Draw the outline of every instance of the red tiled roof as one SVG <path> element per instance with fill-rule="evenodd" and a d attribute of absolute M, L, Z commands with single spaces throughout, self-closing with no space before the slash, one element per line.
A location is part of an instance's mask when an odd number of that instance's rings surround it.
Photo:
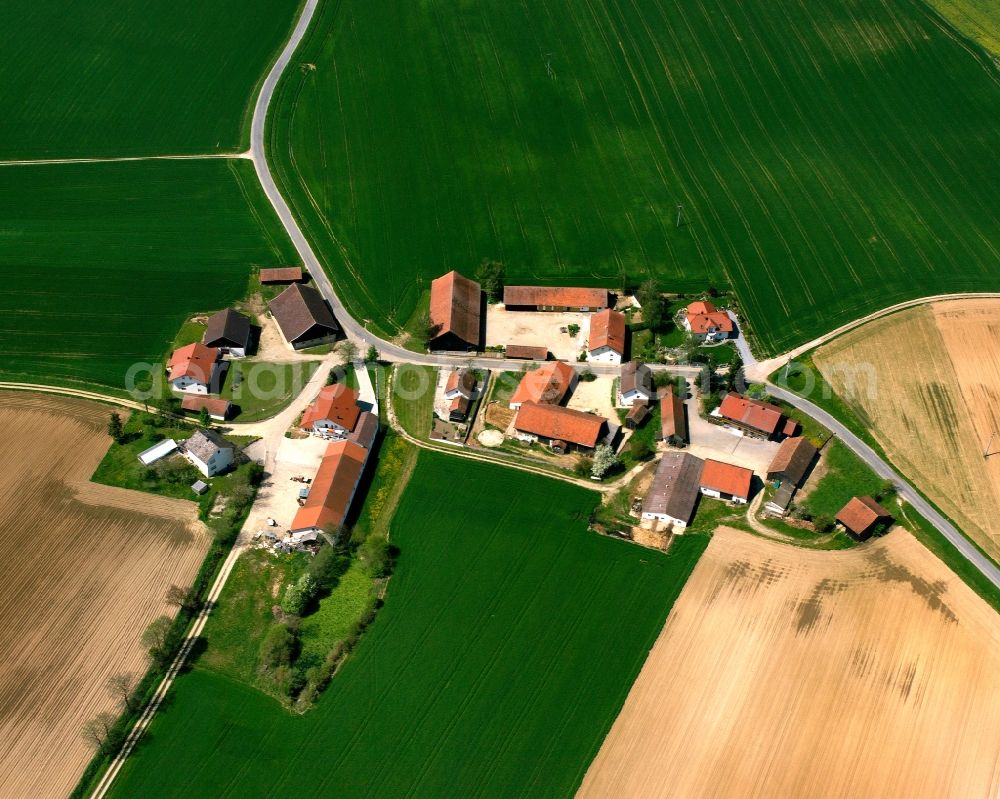
<path fill-rule="evenodd" d="M 847 529 L 856 534 L 864 533 L 874 524 L 881 519 L 891 518 L 891 514 L 871 497 L 864 496 L 862 497 L 854 497 L 836 514 L 836 520 L 844 525 Z"/>
<path fill-rule="evenodd" d="M 584 308 L 605 308 L 608 304 L 608 293 L 607 289 L 572 287 L 514 286 L 505 286 L 504 291 L 504 305 L 509 306 L 546 306 Z"/>
<path fill-rule="evenodd" d="M 463 396 L 470 399 L 474 393 L 477 381 L 474 373 L 469 369 L 458 369 L 450 372 L 445 388 L 446 394 L 457 390 Z"/>
<path fill-rule="evenodd" d="M 749 498 L 753 472 L 749 469 L 710 459 L 706 459 L 700 481 L 700 486 L 745 499 Z"/>
<path fill-rule="evenodd" d="M 610 309 L 606 309 L 592 315 L 590 321 L 590 331 L 588 345 L 589 351 L 592 352 L 602 347 L 608 347 L 613 351 L 623 355 L 625 351 L 626 327 L 625 316 L 621 313 Z"/>
<path fill-rule="evenodd" d="M 552 361 L 525 373 L 510 400 L 511 405 L 530 401 L 549 404 L 560 404 L 569 391 L 575 371 L 566 363 L 559 361 Z"/>
<path fill-rule="evenodd" d="M 313 424 L 318 421 L 328 420 L 337 424 L 349 431 L 353 429 L 362 410 L 357 405 L 359 395 L 357 391 L 343 384 L 337 383 L 323 388 L 314 401 L 306 410 L 303 415 L 300 426 L 307 430 L 312 429 Z"/>
<path fill-rule="evenodd" d="M 660 398 L 661 436 L 664 440 L 675 437 L 687 442 L 688 438 L 688 428 L 683 400 L 675 394 L 673 385 L 669 385 Z"/>
<path fill-rule="evenodd" d="M 193 343 L 180 348 L 174 351 L 169 362 L 170 381 L 186 376 L 206 385 L 210 383 L 216 360 L 218 356 L 218 350 L 199 343 Z"/>
<path fill-rule="evenodd" d="M 607 422 L 604 418 L 596 415 L 552 405 L 525 402 L 520 408 L 514 423 L 515 430 L 550 439 L 564 440 L 581 446 L 594 448 Z"/>
<path fill-rule="evenodd" d="M 328 446 L 311 486 L 305 504 L 298 510 L 289 529 L 293 531 L 339 525 L 343 522 L 350 508 L 351 502 L 363 471 L 368 453 L 366 448 L 352 441 L 341 440 L 332 443 Z"/>
<path fill-rule="evenodd" d="M 719 409 L 722 417 L 742 424 L 770 435 L 774 434 L 777 430 L 782 418 L 782 413 L 780 409 L 773 405 L 750 399 L 734 393 L 728 393 L 723 399 Z"/>
<path fill-rule="evenodd" d="M 801 481 L 817 453 L 817 449 L 806 439 L 801 438 L 787 438 L 782 443 L 768 468 L 768 475 L 777 474 L 785 474 L 793 483 L 797 484 Z"/>
<path fill-rule="evenodd" d="M 507 358 L 546 361 L 550 352 L 543 346 L 532 346 L 526 345 L 508 344 L 505 348 L 505 354 Z"/>
<path fill-rule="evenodd" d="M 278 267 L 276 268 L 264 268 L 260 270 L 260 282 L 263 284 L 271 283 L 294 282 L 302 280 L 303 276 L 303 271 L 301 267 Z"/>
<path fill-rule="evenodd" d="M 710 332 L 714 330 L 729 333 L 733 332 L 734 326 L 730 317 L 725 312 L 717 311 L 716 312 L 701 314 L 688 314 L 688 321 L 692 332 L 700 334 Z"/>
<path fill-rule="evenodd" d="M 224 399 L 188 394 L 183 399 L 181 405 L 182 409 L 186 411 L 199 413 L 204 407 L 211 416 L 223 418 L 227 416 L 230 409 L 230 402 Z"/>
<path fill-rule="evenodd" d="M 687 305 L 687 311 L 688 315 L 700 315 L 714 313 L 718 310 L 715 305 L 708 301 L 697 301 Z"/>
<path fill-rule="evenodd" d="M 431 282 L 430 314 L 431 322 L 437 329 L 435 338 L 450 333 L 464 342 L 478 347 L 480 340 L 481 288 L 479 283 L 465 277 L 456 271 L 452 271 Z"/>
<path fill-rule="evenodd" d="M 798 422 L 792 419 L 787 419 L 783 428 L 783 434 L 787 436 L 795 436 L 799 430 L 799 426 Z"/>

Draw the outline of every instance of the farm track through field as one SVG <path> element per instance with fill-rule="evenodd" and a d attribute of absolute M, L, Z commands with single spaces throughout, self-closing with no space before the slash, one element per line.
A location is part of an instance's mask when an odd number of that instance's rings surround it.
<path fill-rule="evenodd" d="M 250 151 L 240 153 L 229 153 L 178 155 L 165 155 L 85 158 L 41 159 L 17 160 L 0 160 L 0 167 L 7 166 L 21 166 L 67 164 L 102 163 L 169 160 L 234 159 L 252 160 Z"/>

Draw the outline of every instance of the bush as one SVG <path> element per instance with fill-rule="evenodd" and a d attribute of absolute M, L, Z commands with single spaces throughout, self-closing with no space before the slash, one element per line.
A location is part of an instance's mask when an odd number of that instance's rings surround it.
<path fill-rule="evenodd" d="M 833 529 L 835 523 L 832 517 L 825 514 L 818 514 L 812 517 L 812 522 L 817 532 L 826 533 Z"/>
<path fill-rule="evenodd" d="M 273 624 L 268 630 L 263 638 L 260 650 L 260 667 L 269 670 L 290 666 L 297 652 L 298 641 L 294 633 L 286 626 L 282 624 Z"/>
<path fill-rule="evenodd" d="M 388 576 L 391 572 L 395 555 L 395 549 L 383 535 L 374 534 L 366 538 L 360 549 L 359 555 L 367 573 L 374 578 L 380 578 Z"/>
<path fill-rule="evenodd" d="M 303 615 L 310 602 L 314 599 L 318 592 L 318 582 L 311 574 L 306 573 L 286 589 L 282 602 L 282 609 L 287 613 L 299 616 Z"/>
<path fill-rule="evenodd" d="M 597 376 L 588 368 L 581 372 L 579 376 L 579 380 L 583 382 L 592 382 L 596 380 Z M 586 353 L 581 353 L 584 361 L 586 357 Z"/>
<path fill-rule="evenodd" d="M 630 442 L 630 452 L 633 458 L 639 461 L 643 461 L 648 459 L 653 455 L 652 450 L 648 442 L 642 439 L 636 439 L 634 436 Z"/>
<path fill-rule="evenodd" d="M 574 323 L 567 325 L 567 332 L 569 336 L 574 337 L 580 332 L 580 325 Z"/>
<path fill-rule="evenodd" d="M 573 470 L 576 475 L 580 477 L 585 477 L 589 476 L 593 468 L 593 459 L 586 456 L 579 456 L 574 464 Z"/>
<path fill-rule="evenodd" d="M 330 545 L 324 544 L 320 548 L 309 565 L 308 573 L 316 581 L 318 590 L 327 592 L 331 590 L 337 585 L 339 577 L 346 571 L 350 564 L 350 558 L 340 553 Z"/>

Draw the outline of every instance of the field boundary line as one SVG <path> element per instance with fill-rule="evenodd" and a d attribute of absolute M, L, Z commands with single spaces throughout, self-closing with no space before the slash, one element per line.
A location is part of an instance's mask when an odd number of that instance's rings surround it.
<path fill-rule="evenodd" d="M 0 166 L 22 166 L 45 165 L 129 162 L 163 160 L 197 160 L 212 159 L 235 160 L 252 160 L 252 153 L 248 150 L 240 153 L 177 154 L 138 156 L 75 158 L 33 159 L 13 160 L 0 160 Z"/>
<path fill-rule="evenodd" d="M 0 381 L 0 390 L 17 390 L 38 393 L 54 394 L 73 397 L 122 406 L 136 410 L 146 410 L 146 406 L 136 401 L 111 395 L 80 389 L 43 384 Z"/>

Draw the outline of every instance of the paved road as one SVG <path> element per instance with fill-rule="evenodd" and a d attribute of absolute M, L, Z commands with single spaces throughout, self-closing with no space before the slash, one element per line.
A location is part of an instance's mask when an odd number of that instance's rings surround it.
<path fill-rule="evenodd" d="M 869 446 L 829 413 L 798 395 L 769 383 L 768 390 L 771 395 L 783 400 L 805 412 L 828 428 L 882 478 L 890 479 L 897 487 L 899 495 L 937 528 L 955 547 L 959 552 L 996 586 L 1000 589 L 1000 570 L 980 552 L 941 514 L 895 471 Z"/>

